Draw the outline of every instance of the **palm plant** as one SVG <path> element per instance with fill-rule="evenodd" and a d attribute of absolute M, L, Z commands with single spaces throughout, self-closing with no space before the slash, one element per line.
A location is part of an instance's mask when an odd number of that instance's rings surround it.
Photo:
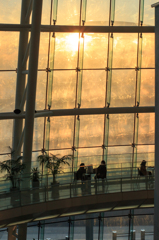
<path fill-rule="evenodd" d="M 7 160 L 0 163 L 0 166 L 1 172 L 6 172 L 7 170 L 6 180 L 10 179 L 12 186 L 12 188 L 16 188 L 16 184 L 18 175 L 23 172 L 24 168 L 25 170 L 25 165 L 26 164 L 22 163 L 22 156 L 21 156 L 16 159 L 17 160 L 11 159 Z"/>
<path fill-rule="evenodd" d="M 46 153 L 43 155 L 38 156 L 38 160 L 40 161 L 40 165 L 45 164 L 46 168 L 48 168 L 51 172 L 53 176 L 53 184 L 57 183 L 56 182 L 56 176 L 57 174 L 62 172 L 61 164 L 68 165 L 68 166 L 70 165 L 68 161 L 66 160 L 71 160 L 72 158 L 72 156 L 71 155 L 67 155 L 60 157 L 59 157 L 56 155 L 50 154 L 50 156 Z"/>
<path fill-rule="evenodd" d="M 40 177 L 40 172 L 39 172 L 37 167 L 35 168 L 36 167 L 32 168 L 31 174 L 31 178 L 33 182 L 38 182 Z"/>

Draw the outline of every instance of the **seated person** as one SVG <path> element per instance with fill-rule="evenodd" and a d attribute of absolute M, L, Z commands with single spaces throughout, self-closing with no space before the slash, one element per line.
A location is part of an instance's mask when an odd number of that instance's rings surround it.
<path fill-rule="evenodd" d="M 140 168 L 139 173 L 140 171 L 140 176 L 144 176 L 151 175 L 151 172 L 147 171 L 146 168 L 146 162 L 147 161 L 143 160 L 140 165 L 141 165 Z"/>
<path fill-rule="evenodd" d="M 103 161 L 102 159 L 101 164 L 97 169 L 97 172 L 95 178 L 96 179 L 97 178 L 101 178 L 102 179 L 106 178 L 107 169 L 106 166 L 104 159 Z"/>
<path fill-rule="evenodd" d="M 82 163 L 81 162 L 80 167 L 77 172 L 77 180 L 85 180 L 84 174 L 86 173 L 86 169 L 85 168 L 84 169 L 85 165 L 86 164 Z"/>

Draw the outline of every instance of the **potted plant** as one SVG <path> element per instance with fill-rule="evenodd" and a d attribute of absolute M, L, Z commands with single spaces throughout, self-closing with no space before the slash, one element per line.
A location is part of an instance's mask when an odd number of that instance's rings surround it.
<path fill-rule="evenodd" d="M 53 176 L 53 180 L 52 185 L 59 183 L 56 180 L 56 175 L 59 173 L 63 172 L 62 169 L 61 165 L 68 165 L 68 166 L 70 165 L 68 161 L 69 160 L 71 160 L 72 156 L 68 155 L 67 155 L 60 157 L 59 157 L 56 155 L 51 154 L 51 156 L 47 159 L 46 166 L 51 172 L 52 176 Z"/>
<path fill-rule="evenodd" d="M 40 172 L 39 172 L 37 167 L 33 167 L 35 168 L 32 168 L 31 175 L 32 182 L 33 194 L 33 202 L 39 202 L 39 187 L 40 183 L 39 185 L 40 176 Z"/>
<path fill-rule="evenodd" d="M 22 158 L 21 156 L 16 159 L 17 160 L 11 159 L 7 160 L 0 163 L 0 168 L 1 172 L 7 172 L 6 176 L 6 180 L 10 180 L 11 184 L 10 191 L 12 192 L 11 195 L 11 205 L 15 206 L 19 200 L 19 195 L 18 197 L 17 191 L 19 190 L 20 186 L 20 180 L 21 180 L 19 175 L 22 173 L 25 168 L 25 164 L 23 163 L 22 162 Z"/>
<path fill-rule="evenodd" d="M 24 168 L 25 170 L 25 165 L 26 164 L 22 163 L 22 156 L 21 156 L 16 159 L 17 160 L 11 159 L 7 160 L 0 163 L 0 166 L 1 172 L 7 172 L 6 176 L 6 180 L 8 180 L 9 179 L 11 183 L 11 187 L 10 189 L 11 191 L 18 190 L 20 186 L 19 182 L 20 182 L 19 174 L 23 173 Z M 17 185 L 18 182 L 18 187 Z"/>
<path fill-rule="evenodd" d="M 59 184 L 56 180 L 56 176 L 57 174 L 62 172 L 62 168 L 61 165 L 70 165 L 68 161 L 72 159 L 72 157 L 71 155 L 67 155 L 60 157 L 59 157 L 56 155 L 50 154 L 49 156 L 45 151 L 45 154 L 39 156 L 38 159 L 39 160 L 41 165 L 44 164 L 46 168 L 48 168 L 50 171 L 53 177 L 53 182 L 51 184 L 53 188 L 52 195 L 52 196 L 54 199 L 59 197 Z"/>
<path fill-rule="evenodd" d="M 33 167 L 35 168 L 32 168 L 31 172 L 32 186 L 34 188 L 39 188 L 40 173 L 41 172 L 39 172 L 37 167 Z"/>

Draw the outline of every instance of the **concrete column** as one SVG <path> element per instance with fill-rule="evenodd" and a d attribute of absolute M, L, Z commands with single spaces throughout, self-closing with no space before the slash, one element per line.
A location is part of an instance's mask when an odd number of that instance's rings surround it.
<path fill-rule="evenodd" d="M 143 229 L 141 229 L 141 240 L 145 240 L 145 230 Z"/>
<path fill-rule="evenodd" d="M 152 5 L 152 7 L 155 7 L 155 182 L 154 201 L 154 240 L 158 240 L 159 238 L 159 193 L 158 189 L 159 183 L 159 2 L 157 3 Z"/>
<path fill-rule="evenodd" d="M 86 222 L 86 239 L 89 240 L 93 240 L 93 219 L 87 219 Z"/>
<path fill-rule="evenodd" d="M 34 0 L 33 3 L 32 23 L 31 32 L 30 48 L 29 63 L 28 84 L 27 96 L 26 109 L 25 125 L 24 142 L 24 146 L 23 153 L 24 163 L 26 163 L 26 168 L 25 173 L 29 173 L 31 169 L 32 150 L 33 132 L 34 122 L 35 104 L 36 92 L 37 76 L 38 60 L 39 50 L 40 32 L 41 20 L 42 4 L 42 0 Z M 23 181 L 23 187 L 30 187 L 30 182 L 28 177 L 29 180 Z"/>
<path fill-rule="evenodd" d="M 136 231 L 134 230 L 132 230 L 131 233 L 131 240 L 135 240 Z"/>
<path fill-rule="evenodd" d="M 18 227 L 18 240 L 26 240 L 27 238 L 27 223 L 23 223 L 25 224 L 20 224 Z"/>
<path fill-rule="evenodd" d="M 112 240 L 117 240 L 117 233 L 118 232 L 114 231 L 112 233 Z"/>
<path fill-rule="evenodd" d="M 16 233 L 16 226 L 10 226 L 12 227 L 8 227 L 8 240 L 16 240 L 16 236 L 12 234 Z M 24 240 L 25 240 L 25 239 L 24 238 Z"/>

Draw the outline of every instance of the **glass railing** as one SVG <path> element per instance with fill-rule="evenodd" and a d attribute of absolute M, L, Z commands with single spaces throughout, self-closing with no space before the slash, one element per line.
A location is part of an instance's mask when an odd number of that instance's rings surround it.
<path fill-rule="evenodd" d="M 126 178 L 130 178 L 138 176 L 138 169 L 140 166 L 132 168 L 129 162 L 129 165 L 127 162 L 125 163 L 118 164 L 118 168 L 115 167 L 115 164 L 108 164 L 107 167 L 107 180 L 111 179 Z M 74 174 L 75 170 L 72 172 L 68 171 L 70 170 L 69 168 L 64 170 L 66 172 L 60 173 L 59 172 L 56 176 L 56 181 L 60 184 L 69 184 L 74 182 Z M 32 187 L 32 182 L 31 175 L 30 173 L 28 174 L 22 174 L 15 178 L 16 186 L 19 189 L 23 188 L 24 184 L 22 183 L 27 182 L 27 186 L 29 185 L 31 189 Z M 49 173 L 47 174 L 43 174 L 39 171 L 39 187 L 48 187 L 52 185 L 53 181 L 53 175 Z M 10 191 L 12 187 L 11 181 L 7 180 L 6 179 L 6 174 L 5 176 L 0 178 L 0 192 L 6 191 Z M 154 163 L 153 161 L 149 161 L 148 163 L 147 161 L 147 171 L 151 171 L 153 176 L 154 174 Z M 96 173 L 92 173 L 90 175 L 92 181 L 95 177 Z M 93 164 L 93 169 L 95 169 L 99 166 Z M 87 172 L 88 166 L 85 166 L 86 170 L 86 174 Z"/>
<path fill-rule="evenodd" d="M 40 187 L 36 188 L 24 189 L 18 190 L 13 190 L 0 193 L 0 210 L 17 207 L 38 203 L 40 203 L 60 199 L 64 199 L 92 195 L 101 194 L 105 194 L 123 192 L 135 191 L 144 190 L 154 190 L 154 175 L 149 175 L 151 176 L 146 176 L 142 177 L 138 176 L 134 177 L 130 177 L 114 178 L 110 177 L 106 179 L 99 179 L 97 180 L 93 179 L 82 181 L 80 180 L 69 183 L 61 184 L 58 183 L 54 184 L 49 184 L 45 186 L 41 185 Z"/>

